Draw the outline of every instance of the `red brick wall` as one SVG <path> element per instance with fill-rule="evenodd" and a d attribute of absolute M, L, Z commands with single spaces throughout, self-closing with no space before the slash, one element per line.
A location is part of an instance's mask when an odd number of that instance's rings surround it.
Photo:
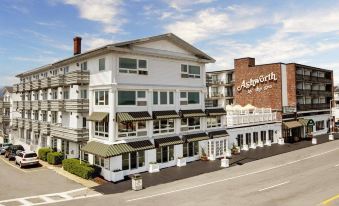
<path fill-rule="evenodd" d="M 287 75 L 287 86 L 288 104 L 290 106 L 295 106 L 297 105 L 296 92 L 297 87 L 296 84 L 296 65 L 294 64 L 288 64 L 286 65 Z"/>

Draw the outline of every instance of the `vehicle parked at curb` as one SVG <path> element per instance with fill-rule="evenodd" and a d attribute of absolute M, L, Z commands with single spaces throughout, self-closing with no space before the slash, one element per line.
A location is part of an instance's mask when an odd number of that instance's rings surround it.
<path fill-rule="evenodd" d="M 29 152 L 21 151 L 23 152 L 19 152 L 15 157 L 15 163 L 19 165 L 20 167 L 21 168 L 25 166 L 35 165 L 39 164 L 39 162 L 37 154 L 34 152 Z"/>
<path fill-rule="evenodd" d="M 15 155 L 16 156 L 18 151 L 24 151 L 24 149 L 22 145 L 13 145 L 9 146 L 6 150 L 5 154 L 5 158 L 9 158 L 7 159 L 11 160 L 15 159 Z"/>
<path fill-rule="evenodd" d="M 2 146 L 0 148 L 0 155 L 4 155 L 6 151 L 7 148 L 13 144 L 10 143 L 6 143 L 2 144 Z"/>

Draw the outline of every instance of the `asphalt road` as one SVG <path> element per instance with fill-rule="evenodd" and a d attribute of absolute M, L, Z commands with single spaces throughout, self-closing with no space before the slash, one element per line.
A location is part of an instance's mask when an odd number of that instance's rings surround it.
<path fill-rule="evenodd" d="M 137 192 L 133 191 L 117 194 L 108 195 L 80 200 L 75 200 L 68 202 L 58 203 L 53 205 L 70 205 L 74 206 L 93 205 L 97 206 L 104 205 L 136 205 L 140 206 L 161 205 L 171 205 L 176 206 L 180 205 L 189 206 L 221 205 L 252 206 L 300 206 L 321 205 L 324 203 L 329 203 L 329 205 L 338 205 L 339 201 L 338 197 L 339 193 L 339 140 L 319 145 L 252 162 L 242 165 L 186 179 L 152 187 Z"/>

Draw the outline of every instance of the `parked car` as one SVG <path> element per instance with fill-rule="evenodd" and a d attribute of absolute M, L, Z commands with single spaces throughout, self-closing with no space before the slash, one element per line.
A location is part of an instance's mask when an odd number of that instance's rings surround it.
<path fill-rule="evenodd" d="M 17 154 L 18 151 L 24 151 L 24 149 L 22 145 L 12 145 L 10 146 L 6 149 L 5 156 L 7 158 L 10 160 L 13 160 Z"/>
<path fill-rule="evenodd" d="M 0 148 L 0 155 L 4 155 L 7 148 L 13 144 L 10 143 L 6 143 L 2 144 L 2 146 Z"/>
<path fill-rule="evenodd" d="M 23 152 L 19 152 L 15 157 L 15 163 L 19 165 L 20 167 L 21 168 L 25 166 L 34 165 L 40 164 L 36 153 L 34 152 L 29 152 L 21 151 Z"/>

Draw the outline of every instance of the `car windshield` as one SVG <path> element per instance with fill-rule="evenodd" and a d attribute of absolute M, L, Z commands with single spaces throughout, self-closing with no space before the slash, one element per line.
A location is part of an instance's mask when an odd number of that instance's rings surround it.
<path fill-rule="evenodd" d="M 35 153 L 28 153 L 30 154 L 25 154 L 25 158 L 32 158 L 37 157 L 37 154 Z"/>

